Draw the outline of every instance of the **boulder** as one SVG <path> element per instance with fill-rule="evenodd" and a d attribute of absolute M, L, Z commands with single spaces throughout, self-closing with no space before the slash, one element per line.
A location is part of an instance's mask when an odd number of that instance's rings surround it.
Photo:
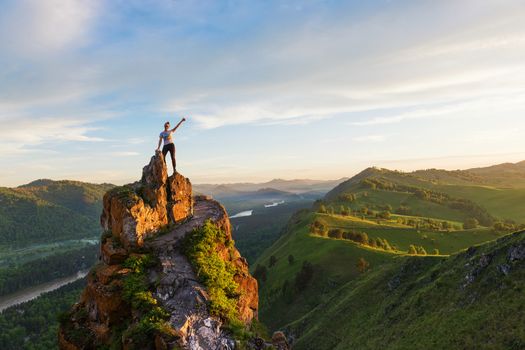
<path fill-rule="evenodd" d="M 168 178 L 168 201 L 169 199 L 168 210 L 170 220 L 175 223 L 182 221 L 193 215 L 193 205 L 192 188 L 190 180 L 178 173 L 176 173 Z"/>

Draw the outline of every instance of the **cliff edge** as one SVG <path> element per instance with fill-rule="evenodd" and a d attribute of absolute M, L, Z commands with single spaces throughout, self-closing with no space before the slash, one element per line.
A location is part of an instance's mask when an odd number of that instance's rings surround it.
<path fill-rule="evenodd" d="M 88 275 L 88 281 L 79 301 L 69 312 L 61 316 L 59 334 L 59 349 L 234 349 L 239 347 L 239 333 L 248 328 L 257 317 L 258 303 L 257 281 L 250 275 L 247 263 L 234 246 L 229 219 L 223 206 L 213 199 L 203 196 L 193 197 L 191 181 L 178 173 L 168 177 L 163 155 L 158 152 L 145 167 L 140 181 L 113 189 L 105 194 L 101 223 L 104 230 L 100 247 L 101 260 Z"/>

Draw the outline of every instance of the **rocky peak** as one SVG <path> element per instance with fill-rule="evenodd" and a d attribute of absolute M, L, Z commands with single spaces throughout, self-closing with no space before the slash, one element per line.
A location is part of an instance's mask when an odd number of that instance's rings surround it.
<path fill-rule="evenodd" d="M 138 247 L 142 246 L 145 238 L 149 235 L 154 234 L 169 224 L 176 224 L 191 217 L 193 210 L 193 202 L 191 181 L 178 173 L 168 177 L 167 170 L 162 154 L 158 151 L 151 159 L 149 164 L 144 167 L 141 181 L 116 188 L 106 193 L 103 200 L 103 211 L 101 217 L 101 225 L 105 231 L 110 232 L 121 241 L 125 248 Z"/>
<path fill-rule="evenodd" d="M 225 327 L 230 321 L 210 309 L 215 291 L 210 291 L 186 255 L 188 237 L 195 234 L 206 225 L 211 225 L 221 232 L 221 240 L 213 243 L 210 254 L 219 258 L 232 274 L 232 281 L 235 291 L 228 294 L 229 302 L 233 302 L 237 321 L 247 326 L 257 317 L 258 303 L 257 281 L 249 274 L 247 263 L 234 246 L 229 219 L 223 206 L 213 199 L 203 196 L 193 197 L 191 181 L 178 173 L 168 177 L 165 162 L 161 153 L 156 153 L 145 167 L 140 181 L 113 189 L 105 194 L 101 223 L 104 233 L 101 240 L 101 262 L 92 269 L 88 276 L 88 283 L 79 301 L 61 321 L 59 333 L 59 345 L 61 349 L 90 349 L 107 347 L 129 349 L 234 349 L 236 342 L 232 332 Z"/>

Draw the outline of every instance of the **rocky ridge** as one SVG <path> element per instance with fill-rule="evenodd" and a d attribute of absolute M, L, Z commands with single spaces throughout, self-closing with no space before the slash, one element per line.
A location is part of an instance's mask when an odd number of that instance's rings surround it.
<path fill-rule="evenodd" d="M 108 191 L 104 197 L 104 206 L 101 218 L 101 225 L 105 232 L 101 240 L 101 262 L 93 268 L 88 277 L 88 283 L 78 303 L 62 318 L 59 333 L 59 348 L 66 349 L 121 348 L 126 349 L 236 349 L 236 342 L 231 332 L 225 328 L 225 320 L 209 312 L 209 295 L 183 251 L 183 243 L 186 236 L 210 221 L 225 234 L 225 243 L 217 245 L 217 253 L 225 263 L 235 267 L 234 279 L 237 285 L 236 310 L 240 321 L 247 326 L 257 318 L 258 302 L 257 281 L 249 274 L 247 262 L 234 247 L 229 219 L 223 206 L 213 199 L 203 196 L 193 197 L 191 181 L 178 173 L 168 177 L 167 170 L 162 154 L 157 153 L 145 167 L 140 181 Z M 151 317 L 126 297 L 136 272 L 130 262 L 145 261 L 152 256 L 154 263 L 148 263 L 142 272 L 148 284 L 143 297 L 156 309 L 167 315 L 166 321 L 160 329 L 142 329 Z M 140 341 L 136 340 L 137 329 L 149 335 Z"/>

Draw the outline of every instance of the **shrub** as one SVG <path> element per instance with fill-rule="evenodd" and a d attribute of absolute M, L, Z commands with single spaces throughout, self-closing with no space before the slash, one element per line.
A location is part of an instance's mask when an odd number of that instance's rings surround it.
<path fill-rule="evenodd" d="M 232 262 L 223 260 L 218 253 L 219 245 L 226 245 L 227 238 L 225 232 L 208 220 L 202 227 L 193 230 L 191 234 L 187 235 L 183 245 L 185 253 L 195 269 L 200 280 L 206 287 L 210 297 L 209 306 L 210 312 L 214 315 L 229 321 L 238 320 L 238 313 L 236 307 L 238 295 L 237 291 L 238 285 L 234 280 L 234 276 L 237 271 L 236 267 Z"/>
<path fill-rule="evenodd" d="M 466 229 L 473 229 L 478 227 L 479 223 L 477 219 L 473 218 L 467 218 L 463 224 L 463 228 Z"/>
<path fill-rule="evenodd" d="M 122 265 L 132 270 L 123 280 L 123 299 L 129 303 L 135 310 L 139 311 L 140 316 L 137 322 L 123 333 L 123 338 L 131 338 L 138 347 L 146 347 L 150 342 L 155 332 L 171 335 L 173 331 L 167 321 L 169 313 L 157 305 L 157 301 L 149 289 L 145 268 L 154 265 L 154 260 L 151 256 L 147 255 L 133 255 L 126 260 Z"/>
<path fill-rule="evenodd" d="M 344 231 L 342 229 L 338 228 L 334 229 L 333 229 L 328 232 L 328 236 L 332 238 L 342 239 L 343 237 Z"/>

